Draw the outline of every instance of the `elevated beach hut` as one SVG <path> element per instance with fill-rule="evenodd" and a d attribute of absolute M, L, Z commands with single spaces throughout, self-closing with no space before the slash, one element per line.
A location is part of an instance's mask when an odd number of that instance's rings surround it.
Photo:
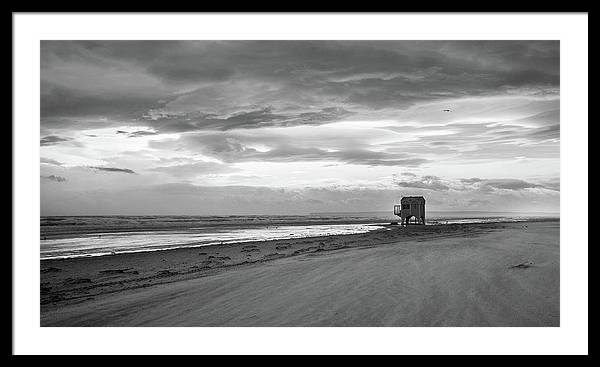
<path fill-rule="evenodd" d="M 425 224 L 425 198 L 422 196 L 406 196 L 401 198 L 400 205 L 394 205 L 394 215 L 400 216 L 402 225 L 410 224 L 412 219 L 414 224 Z"/>

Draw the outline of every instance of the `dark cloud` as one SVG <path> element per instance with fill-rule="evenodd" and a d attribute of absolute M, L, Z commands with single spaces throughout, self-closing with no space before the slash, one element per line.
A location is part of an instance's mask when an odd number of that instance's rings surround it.
<path fill-rule="evenodd" d="M 556 177 L 558 178 L 552 178 L 554 179 L 540 181 L 540 184 L 544 186 L 545 188 L 556 191 L 560 191 L 560 178 Z"/>
<path fill-rule="evenodd" d="M 136 137 L 147 136 L 156 135 L 157 133 L 158 132 L 142 130 L 140 131 L 134 131 L 128 134 L 129 137 Z"/>
<path fill-rule="evenodd" d="M 255 110 L 243 111 L 227 116 L 223 116 L 211 113 L 200 112 L 198 111 L 181 115 L 162 114 L 157 117 L 147 115 L 143 117 L 146 124 L 157 130 L 165 132 L 184 132 L 208 130 L 217 130 L 224 131 L 236 129 L 250 129 L 270 127 L 283 127 L 301 125 L 317 125 L 334 122 L 338 121 L 353 114 L 353 113 L 340 107 L 329 107 L 313 112 L 289 113 L 274 113 L 273 107 L 267 106 Z"/>
<path fill-rule="evenodd" d="M 72 139 L 63 137 L 50 135 L 52 136 L 46 136 L 40 139 L 40 146 L 45 146 L 54 145 L 63 142 L 69 141 Z"/>
<path fill-rule="evenodd" d="M 42 72 L 41 110 L 43 122 L 53 117 L 103 116 L 141 121 L 161 131 L 188 131 L 196 129 L 238 129 L 327 123 L 360 111 L 388 109 L 402 110 L 419 103 L 446 99 L 500 94 L 524 88 L 541 93 L 559 87 L 559 42 L 553 41 L 225 41 L 44 41 L 41 48 Z M 149 111 L 159 109 L 179 117 L 172 119 L 143 119 Z M 249 110 L 247 106 L 270 106 Z"/>
<path fill-rule="evenodd" d="M 151 108 L 161 107 L 163 104 L 159 103 L 160 95 L 147 96 L 143 94 L 138 94 L 134 91 L 128 93 L 119 90 L 120 86 L 116 84 L 113 88 L 112 93 L 101 93 L 92 91 L 88 92 L 73 88 L 66 87 L 58 85 L 51 85 L 42 80 L 42 89 L 40 102 L 40 106 L 42 121 L 51 117 L 95 117 L 130 118 L 141 115 Z"/>
<path fill-rule="evenodd" d="M 560 124 L 555 124 L 555 125 L 544 127 L 537 128 L 521 136 L 522 137 L 529 138 L 536 141 L 540 141 L 551 140 L 560 138 Z"/>
<path fill-rule="evenodd" d="M 142 130 L 141 130 L 130 132 L 122 130 L 118 130 L 117 129 L 116 134 L 126 135 L 129 137 L 139 137 L 144 136 L 155 135 L 158 133 L 154 131 Z"/>
<path fill-rule="evenodd" d="M 43 178 L 51 181 L 60 182 L 65 182 L 66 180 L 67 179 L 61 176 L 54 175 L 50 175 L 48 176 L 40 176 Z"/>
<path fill-rule="evenodd" d="M 106 167 L 100 166 L 90 166 L 89 168 L 96 170 L 110 172 L 124 173 L 131 174 L 135 174 L 135 172 L 133 170 L 124 168 Z"/>

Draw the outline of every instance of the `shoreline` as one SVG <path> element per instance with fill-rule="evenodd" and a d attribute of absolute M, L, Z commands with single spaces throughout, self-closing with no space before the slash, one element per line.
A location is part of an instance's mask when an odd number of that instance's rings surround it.
<path fill-rule="evenodd" d="M 130 226 L 119 226 L 111 225 L 101 228 L 88 228 L 86 232 L 82 233 L 80 227 L 73 225 L 78 231 L 68 228 L 61 228 L 54 230 L 59 225 L 46 225 L 40 227 L 45 230 L 40 232 L 41 237 L 45 236 L 49 239 L 60 239 L 76 237 L 80 235 L 92 235 L 108 233 L 119 233 L 152 231 L 157 232 L 168 232 L 176 230 L 189 230 L 190 228 L 188 224 L 184 222 L 182 223 L 166 223 L 152 223 L 144 225 Z M 262 223 L 242 222 L 238 223 L 234 226 L 231 222 L 221 222 L 217 221 L 213 223 L 201 223 L 192 228 L 201 229 L 214 229 L 218 228 L 229 229 L 249 229 L 261 227 L 288 226 L 330 225 L 338 225 L 365 224 L 365 218 L 353 219 L 343 218 L 343 220 L 302 220 L 295 222 L 276 220 Z M 380 221 L 384 223 L 390 222 L 382 219 L 372 218 L 369 223 Z"/>
<path fill-rule="evenodd" d="M 492 223 L 453 224 L 428 226 L 407 226 L 389 225 L 367 233 L 336 235 L 210 245 L 148 252 L 126 253 L 104 256 L 61 259 L 48 259 L 40 261 L 41 269 L 41 326 L 104 325 L 103 321 L 92 312 L 86 313 L 87 308 L 114 298 L 130 297 L 141 292 L 167 291 L 172 287 L 183 287 L 186 283 L 210 281 L 224 277 L 236 276 L 246 277 L 244 273 L 261 273 L 272 267 L 283 269 L 290 266 L 311 266 L 322 260 L 344 258 L 351 264 L 360 263 L 362 254 L 373 252 L 372 256 L 378 256 L 379 252 L 408 246 L 418 252 L 427 247 L 432 252 L 429 256 L 437 257 L 436 246 L 441 245 L 468 243 L 472 245 L 484 236 L 499 236 L 507 232 L 509 236 L 527 235 L 528 227 L 558 227 L 559 219 L 551 220 Z M 399 262 L 405 261 L 405 257 L 397 257 Z M 346 274 L 350 279 L 355 274 Z M 268 285 L 277 280 L 268 280 Z M 302 277 L 303 270 L 297 274 Z M 409 278 L 415 275 L 407 274 Z"/>
<path fill-rule="evenodd" d="M 267 240 L 252 240 L 240 241 L 236 240 L 222 241 L 219 243 L 205 243 L 203 244 L 191 242 L 167 248 L 132 250 L 128 250 L 111 253 L 85 254 L 77 255 L 70 255 L 50 257 L 40 257 L 40 261 L 60 260 L 64 260 L 80 258 L 91 258 L 107 256 L 117 256 L 125 254 L 164 251 L 174 251 L 188 248 L 191 249 L 204 248 L 210 246 L 234 245 L 258 242 L 281 241 L 289 239 L 285 237 Z M 499 221 L 470 222 L 450 223 L 435 223 L 427 224 L 426 227 L 443 226 L 470 225 L 487 224 L 495 224 L 556 221 L 560 221 L 560 218 L 543 218 L 527 219 L 522 219 Z M 399 224 L 396 224 L 392 221 L 377 223 L 353 222 L 352 221 L 345 223 L 334 222 L 312 223 L 302 223 L 288 226 L 288 227 L 314 225 L 350 225 L 354 224 L 358 225 L 371 226 L 386 228 L 403 227 Z M 95 232 L 85 233 L 91 237 L 96 234 L 137 233 L 148 229 L 141 229 L 137 230 L 133 230 L 110 232 Z M 326 235 L 299 237 L 295 237 L 291 239 L 317 239 L 322 237 L 335 236 L 345 236 L 351 234 L 331 234 Z M 164 232 L 170 232 L 166 229 L 158 229 L 155 233 Z M 71 234 L 60 238 L 74 238 L 75 234 Z M 363 234 L 369 232 L 358 232 L 357 234 Z M 241 229 L 252 228 L 243 226 Z M 410 228 L 415 225 L 409 225 Z M 274 224 L 268 227 L 276 225 Z"/>

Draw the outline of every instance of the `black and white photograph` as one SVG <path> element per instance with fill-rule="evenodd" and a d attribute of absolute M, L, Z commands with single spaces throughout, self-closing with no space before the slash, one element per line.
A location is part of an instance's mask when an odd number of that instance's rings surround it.
<path fill-rule="evenodd" d="M 251 330 L 269 328 L 335 329 L 414 330 L 503 328 L 559 330 L 562 326 L 563 256 L 577 241 L 561 236 L 565 216 L 585 229 L 585 243 L 578 243 L 587 250 L 587 185 L 576 193 L 585 201 L 585 213 L 567 213 L 561 205 L 562 135 L 576 122 L 562 114 L 563 86 L 563 64 L 565 42 L 558 37 L 483 39 L 474 31 L 471 38 L 437 37 L 367 38 L 338 37 L 217 38 L 89 37 L 42 37 L 38 44 L 39 122 L 29 121 L 39 140 L 35 155 L 39 163 L 39 215 L 29 260 L 38 263 L 40 272 L 31 274 L 39 295 L 38 324 L 40 332 L 146 327 L 167 327 L 176 330 Z"/>

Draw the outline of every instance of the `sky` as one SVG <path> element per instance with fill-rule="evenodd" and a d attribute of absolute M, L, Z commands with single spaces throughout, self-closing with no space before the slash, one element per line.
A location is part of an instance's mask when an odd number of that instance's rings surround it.
<path fill-rule="evenodd" d="M 559 41 L 41 41 L 40 185 L 42 215 L 203 215 L 304 214 L 319 212 L 391 211 L 402 196 L 424 195 L 429 211 L 467 211 L 559 212 L 560 184 L 560 154 Z"/>

